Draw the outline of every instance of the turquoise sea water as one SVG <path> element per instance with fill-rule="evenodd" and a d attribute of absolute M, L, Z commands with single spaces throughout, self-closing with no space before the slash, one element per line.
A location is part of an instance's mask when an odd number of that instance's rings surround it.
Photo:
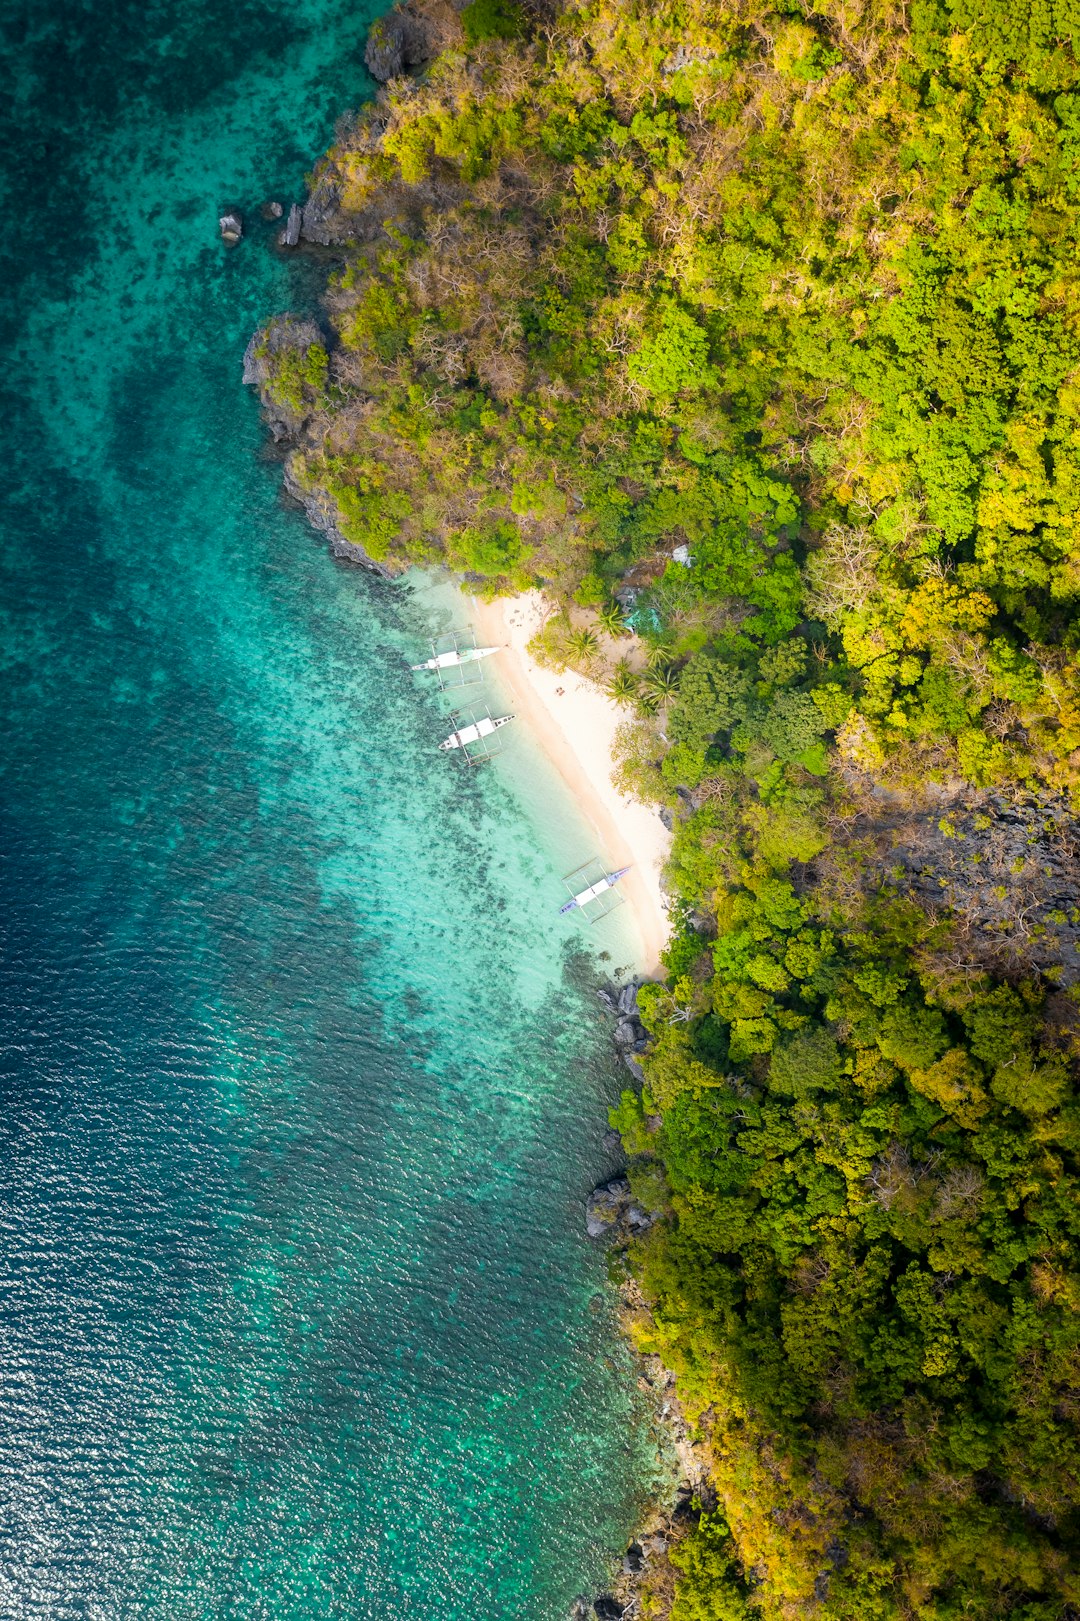
<path fill-rule="evenodd" d="M 248 333 L 265 316 L 310 298 L 309 272 L 276 256 L 252 209 L 266 196 L 294 197 L 339 114 L 370 90 L 359 61 L 369 12 L 337 1 L 67 4 L 2 8 L 11 105 L 5 117 L 4 507 L 0 583 L 0 1617 L 32 1621 L 433 1618 L 553 1621 L 594 1581 L 630 1526 L 652 1459 L 597 1255 L 581 1239 L 581 1197 L 601 1172 L 604 1112 L 619 1084 L 571 927 L 555 919 L 557 868 L 590 855 L 587 834 L 521 738 L 515 760 L 469 776 L 431 752 L 442 727 L 433 697 L 401 672 L 424 627 L 454 609 L 428 581 L 391 589 L 335 563 L 285 509 L 238 366 Z M 216 242 L 216 213 L 229 202 L 251 209 L 252 235 L 233 253 Z"/>

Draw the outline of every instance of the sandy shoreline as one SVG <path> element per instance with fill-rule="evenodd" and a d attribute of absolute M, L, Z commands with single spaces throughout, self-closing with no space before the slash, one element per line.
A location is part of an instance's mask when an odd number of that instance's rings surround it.
<path fill-rule="evenodd" d="M 525 719 L 567 784 L 614 864 L 632 868 L 621 884 L 628 904 L 632 907 L 643 945 L 639 969 L 651 976 L 660 972 L 660 953 L 670 930 L 659 876 L 670 849 L 670 835 L 655 811 L 622 796 L 611 783 L 611 748 L 615 730 L 628 715 L 591 683 L 571 671 L 557 673 L 536 664 L 526 646 L 542 622 L 545 607 L 538 591 L 518 597 L 474 604 L 474 621 L 480 642 L 506 648 L 499 667 L 520 716 Z"/>

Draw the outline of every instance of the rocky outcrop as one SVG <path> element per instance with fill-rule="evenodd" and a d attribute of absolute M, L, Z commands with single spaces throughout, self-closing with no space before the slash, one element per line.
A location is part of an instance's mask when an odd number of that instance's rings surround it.
<path fill-rule="evenodd" d="M 327 164 L 319 173 L 310 194 L 301 211 L 300 238 L 309 243 L 328 246 L 340 239 L 342 234 L 340 217 L 341 183 L 336 170 Z"/>
<path fill-rule="evenodd" d="M 405 70 L 405 30 L 402 20 L 398 14 L 391 12 L 387 17 L 376 19 L 369 32 L 364 54 L 365 65 L 373 78 L 381 83 L 402 75 Z"/>
<path fill-rule="evenodd" d="M 937 942 L 925 950 L 922 963 L 945 982 L 957 983 L 983 972 L 1014 980 L 1029 978 L 1034 971 L 1050 974 L 1059 992 L 1070 992 L 1080 979 L 1080 839 L 1075 812 L 1064 795 L 1000 789 L 976 790 L 957 780 L 894 788 L 850 768 L 844 772 L 854 812 L 844 823 L 844 883 L 858 870 L 863 891 L 872 895 L 884 886 L 916 901 L 941 927 Z M 810 871 L 828 884 L 835 869 L 829 852 L 813 862 Z M 698 933 L 708 934 L 708 922 L 697 916 L 691 920 Z"/>
<path fill-rule="evenodd" d="M 637 1013 L 637 997 L 642 981 L 635 979 L 622 986 L 614 985 L 600 988 L 597 992 L 598 997 L 616 1020 L 613 1035 L 614 1047 L 639 1085 L 644 1080 L 644 1074 L 637 1057 L 648 1049 L 649 1037 Z"/>
<path fill-rule="evenodd" d="M 272 374 L 274 358 L 286 349 L 306 350 L 313 344 L 323 344 L 323 334 L 314 320 L 285 315 L 276 318 L 254 333 L 244 353 L 242 379 L 244 383 L 264 390 Z"/>
<path fill-rule="evenodd" d="M 229 209 L 219 218 L 219 229 L 222 240 L 229 245 L 233 245 L 241 240 L 243 233 L 243 217 L 239 210 Z"/>
<path fill-rule="evenodd" d="M 612 1593 L 604 1593 L 591 1600 L 581 1596 L 575 1601 L 570 1613 L 570 1621 L 600 1621 L 620 1621 L 626 1611 L 626 1607 Z"/>
<path fill-rule="evenodd" d="M 381 234 L 386 220 L 396 215 L 399 191 L 410 200 L 414 209 L 427 205 L 429 187 L 381 185 L 370 219 L 342 210 L 343 182 L 331 158 L 319 167 L 310 194 L 302 207 L 299 240 L 322 248 L 349 240 L 371 240 Z M 372 23 L 365 50 L 365 62 L 374 79 L 384 82 L 420 68 L 432 59 L 444 42 L 436 18 L 403 4 Z M 354 155 L 377 154 L 386 124 L 386 112 L 373 107 L 356 123 L 351 142 Z M 297 245 L 283 234 L 284 245 Z"/>
<path fill-rule="evenodd" d="M 626 1018 L 636 1014 L 638 993 L 645 981 L 633 979 L 621 986 L 617 984 L 600 987 L 596 993 L 598 998 L 611 1012 L 616 1014 L 621 1018 Z"/>
<path fill-rule="evenodd" d="M 406 9 L 396 8 L 383 17 L 376 20 L 369 31 L 364 59 L 369 72 L 377 81 L 384 83 L 422 65 L 431 58 L 433 52 L 422 19 Z"/>
<path fill-rule="evenodd" d="M 656 1214 L 644 1210 L 634 1199 L 629 1181 L 625 1176 L 616 1176 L 594 1188 L 585 1202 L 586 1230 L 589 1237 L 625 1245 L 648 1230 L 658 1218 Z"/>
<path fill-rule="evenodd" d="M 314 321 L 285 316 L 276 319 L 254 334 L 244 354 L 242 381 L 258 389 L 266 421 L 276 444 L 295 447 L 300 438 L 307 418 L 299 415 L 275 394 L 273 384 L 276 358 L 287 350 L 307 351 L 312 345 L 324 344 L 324 335 Z M 284 493 L 302 508 L 312 526 L 326 537 L 336 558 L 354 563 L 384 578 L 391 578 L 401 571 L 402 565 L 392 566 L 373 559 L 363 547 L 348 539 L 341 531 L 339 512 L 331 496 L 318 486 L 310 487 L 298 477 L 295 449 L 286 459 L 284 473 Z"/>
<path fill-rule="evenodd" d="M 402 571 L 401 565 L 395 568 L 372 558 L 363 547 L 347 539 L 340 530 L 340 515 L 331 497 L 321 488 L 308 488 L 298 483 L 291 460 L 285 464 L 284 487 L 285 494 L 302 507 L 310 524 L 327 538 L 332 555 L 337 559 L 354 563 L 383 578 L 390 579 Z"/>
<path fill-rule="evenodd" d="M 661 63 L 660 71 L 666 77 L 682 72 L 690 67 L 707 63 L 714 60 L 715 53 L 709 50 L 692 50 L 681 43 L 672 54 Z"/>
<path fill-rule="evenodd" d="M 290 207 L 286 224 L 279 236 L 279 245 L 290 247 L 295 247 L 299 244 L 303 220 L 303 211 L 300 205 L 294 202 Z"/>
<path fill-rule="evenodd" d="M 947 907 L 952 911 L 950 941 L 945 956 L 958 969 L 966 964 L 1009 976 L 1052 970 L 1059 988 L 1065 990 L 1080 981 L 1080 841 L 1074 812 L 1064 796 L 1008 796 L 993 792 L 965 795 L 947 806 L 902 815 L 886 804 L 876 829 L 872 818 L 867 819 L 869 833 L 878 832 L 888 876 L 933 914 Z"/>
<path fill-rule="evenodd" d="M 315 321 L 286 315 L 273 320 L 253 335 L 243 357 L 242 381 L 258 389 L 268 427 L 276 442 L 281 443 L 296 440 L 304 419 L 282 402 L 273 392 L 272 384 L 277 358 L 286 350 L 306 351 L 314 344 L 324 344 L 323 335 Z"/>
<path fill-rule="evenodd" d="M 290 206 L 287 220 L 277 235 L 278 246 L 334 249 L 347 244 L 374 243 L 386 239 L 388 227 L 416 230 L 423 229 L 423 219 L 433 210 L 446 211 L 456 206 L 469 189 L 443 170 L 415 183 L 380 178 L 376 185 L 367 178 L 369 164 L 379 159 L 388 117 L 384 107 L 376 104 L 366 107 L 330 153 L 320 162 L 306 200 Z"/>

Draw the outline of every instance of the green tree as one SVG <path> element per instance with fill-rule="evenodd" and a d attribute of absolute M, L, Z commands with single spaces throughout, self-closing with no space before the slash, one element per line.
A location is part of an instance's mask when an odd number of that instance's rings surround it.
<path fill-rule="evenodd" d="M 631 704 L 637 695 L 639 688 L 639 679 L 625 659 L 617 664 L 605 687 L 605 691 L 608 697 L 618 704 Z"/>
<path fill-rule="evenodd" d="M 622 608 L 616 601 L 608 601 L 597 611 L 597 620 L 600 627 L 605 633 L 614 637 L 621 637 L 628 633 Z"/>
<path fill-rule="evenodd" d="M 679 691 L 679 674 L 673 666 L 667 665 L 650 669 L 645 676 L 645 687 L 662 703 L 670 702 Z"/>
<path fill-rule="evenodd" d="M 592 665 L 599 653 L 599 642 L 594 631 L 586 627 L 573 630 L 566 639 L 567 650 L 574 660 L 587 666 Z"/>
<path fill-rule="evenodd" d="M 461 11 L 461 21 L 467 45 L 472 46 L 489 39 L 509 40 L 517 37 L 524 29 L 524 13 L 514 0 L 471 0 Z"/>

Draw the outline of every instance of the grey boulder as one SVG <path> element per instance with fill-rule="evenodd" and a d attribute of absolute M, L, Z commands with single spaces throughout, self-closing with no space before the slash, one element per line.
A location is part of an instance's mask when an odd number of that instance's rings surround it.
<path fill-rule="evenodd" d="M 617 1176 L 596 1187 L 586 1201 L 586 1232 L 591 1239 L 612 1239 L 622 1244 L 628 1243 L 634 1237 L 649 1230 L 657 1218 L 637 1205 L 633 1200 L 629 1181 L 626 1177 Z"/>
<path fill-rule="evenodd" d="M 286 224 L 279 236 L 279 243 L 283 246 L 296 247 L 299 243 L 303 218 L 303 212 L 300 205 L 294 202 L 290 207 Z"/>
<path fill-rule="evenodd" d="M 618 1001 L 618 1011 L 624 1018 L 636 1011 L 639 985 L 637 980 L 632 980 L 620 990 Z"/>

